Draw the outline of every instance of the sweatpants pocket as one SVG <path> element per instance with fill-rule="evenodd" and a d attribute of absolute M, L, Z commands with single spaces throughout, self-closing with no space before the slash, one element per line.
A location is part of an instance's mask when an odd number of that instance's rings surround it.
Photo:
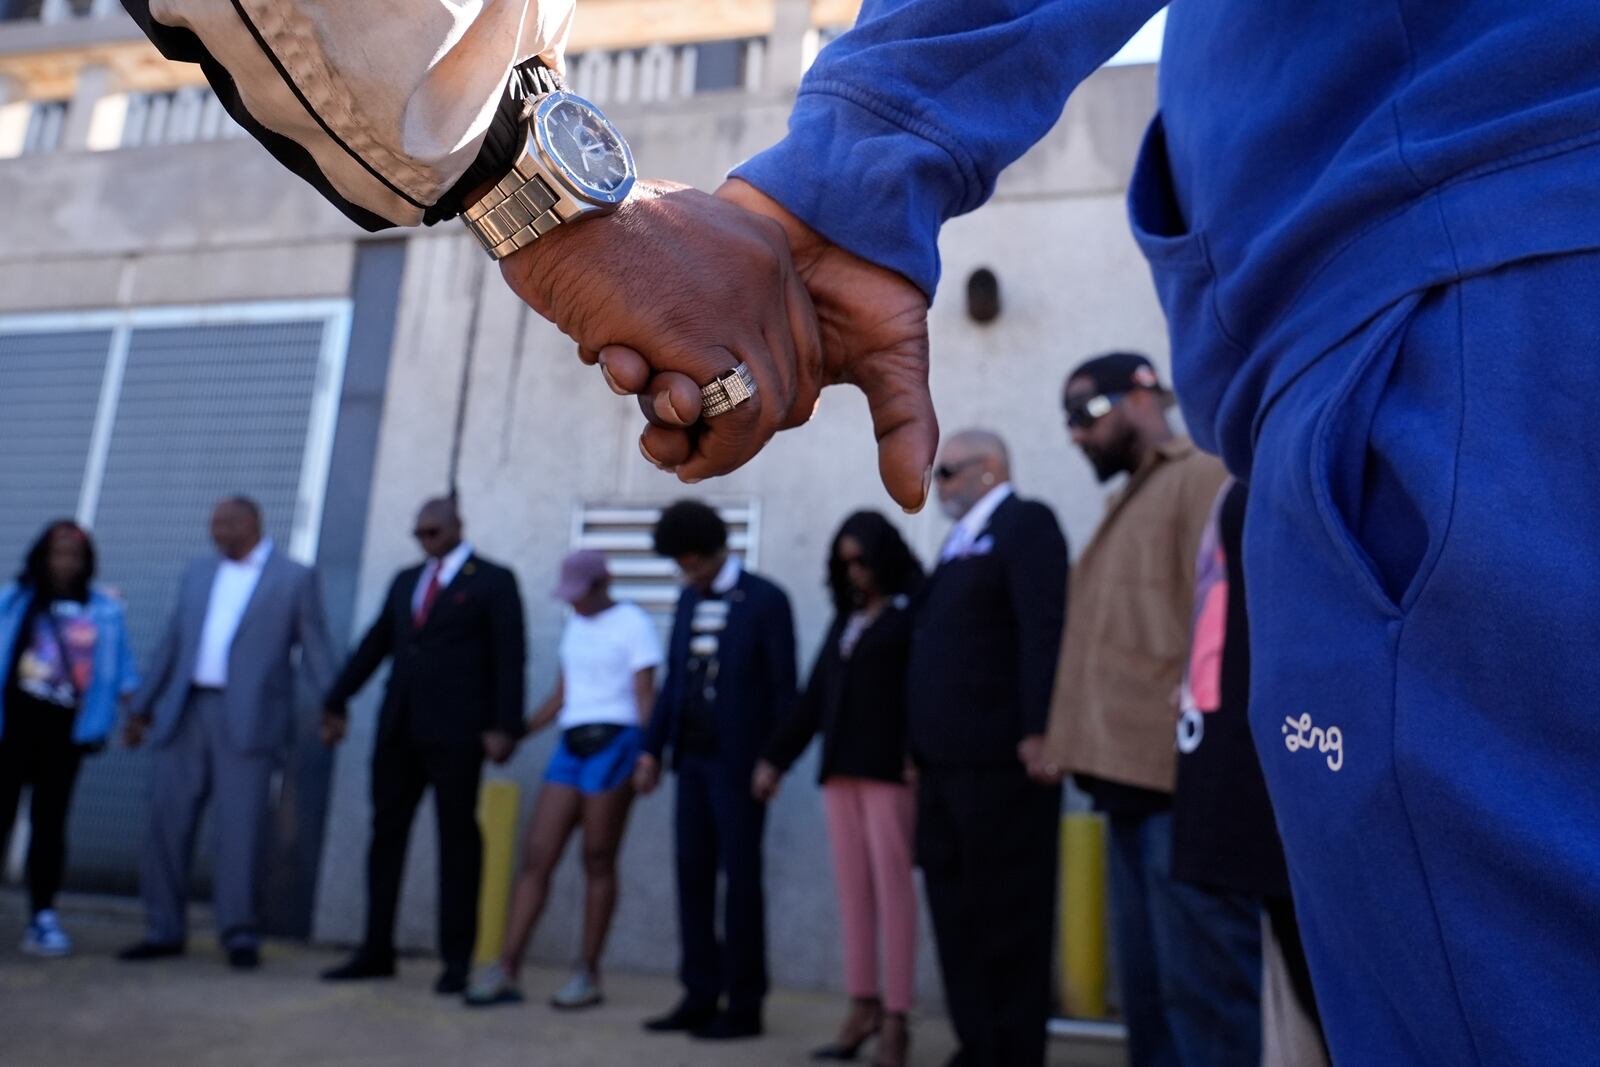
<path fill-rule="evenodd" d="M 1421 592 L 1443 545 L 1454 497 L 1456 456 L 1461 426 L 1462 384 L 1458 289 L 1448 286 L 1406 297 L 1374 320 L 1359 355 L 1338 383 L 1318 420 L 1312 437 L 1310 485 L 1321 520 L 1356 581 L 1385 614 L 1401 616 Z"/>

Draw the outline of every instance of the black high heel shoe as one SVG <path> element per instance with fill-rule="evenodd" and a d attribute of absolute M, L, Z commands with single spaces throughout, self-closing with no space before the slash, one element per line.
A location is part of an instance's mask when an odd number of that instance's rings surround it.
<path fill-rule="evenodd" d="M 904 1013 L 892 1013 L 885 1016 L 880 1023 L 880 1033 L 876 1054 L 870 1067 L 905 1067 L 909 1060 L 909 1049 L 911 1042 L 908 1019 Z"/>
<path fill-rule="evenodd" d="M 811 1059 L 817 1061 L 855 1061 L 865 1043 L 879 1033 L 883 1022 L 883 1013 L 880 1001 L 859 999 L 854 1003 L 852 1019 L 847 1020 L 845 1030 L 855 1021 L 854 1012 L 866 1015 L 870 1021 L 864 1030 L 851 1042 L 836 1041 L 816 1049 L 811 1054 Z"/>

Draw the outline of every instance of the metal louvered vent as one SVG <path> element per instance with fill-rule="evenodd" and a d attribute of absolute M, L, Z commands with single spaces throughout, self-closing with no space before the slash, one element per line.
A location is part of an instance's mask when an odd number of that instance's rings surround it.
<path fill-rule="evenodd" d="M 663 507 L 619 504 L 580 504 L 574 515 L 572 548 L 597 550 L 605 554 L 613 578 L 612 593 L 617 599 L 635 602 L 648 611 L 663 627 L 670 625 L 681 587 L 674 561 L 657 556 L 653 550 L 652 531 Z M 753 501 L 714 505 L 729 527 L 729 549 L 751 568 L 758 567 L 759 523 L 759 504 Z"/>

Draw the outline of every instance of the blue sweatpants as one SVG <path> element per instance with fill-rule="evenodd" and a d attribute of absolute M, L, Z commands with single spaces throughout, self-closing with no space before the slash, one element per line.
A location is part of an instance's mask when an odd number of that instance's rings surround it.
<path fill-rule="evenodd" d="M 1281 826 L 1323 1023 L 1336 1064 L 1381 1067 L 1600 1064 L 1600 456 L 1600 253 L 1525 261 L 1404 299 L 1341 343 L 1267 405 L 1258 430 L 1245 542 L 1253 658 L 1252 725 Z"/>

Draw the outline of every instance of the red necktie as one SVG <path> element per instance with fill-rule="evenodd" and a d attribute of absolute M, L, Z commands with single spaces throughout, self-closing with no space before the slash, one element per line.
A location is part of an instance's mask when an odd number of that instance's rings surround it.
<path fill-rule="evenodd" d="M 421 628 L 425 623 L 440 590 L 440 583 L 439 579 L 442 563 L 435 566 L 424 592 L 421 604 L 414 615 L 414 624 L 416 628 Z"/>

